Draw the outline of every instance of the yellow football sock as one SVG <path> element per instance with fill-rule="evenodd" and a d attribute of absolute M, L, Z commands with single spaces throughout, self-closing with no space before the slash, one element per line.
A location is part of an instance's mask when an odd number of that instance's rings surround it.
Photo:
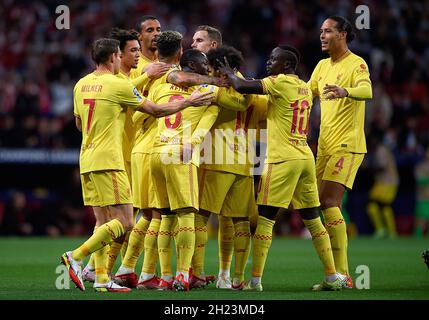
<path fill-rule="evenodd" d="M 87 264 L 87 265 L 90 270 L 94 270 L 95 268 L 95 264 L 93 255 L 91 253 L 90 258 Z M 94 229 L 93 233 L 95 233 L 96 229 L 97 231 L 98 226 L 95 226 Z"/>
<path fill-rule="evenodd" d="M 269 249 L 271 245 L 273 228 L 276 220 L 271 220 L 259 215 L 257 227 L 255 233 L 253 237 L 253 253 L 252 276 L 255 277 L 262 277 Z"/>
<path fill-rule="evenodd" d="M 320 217 L 308 220 L 303 219 L 304 224 L 308 229 L 312 237 L 313 244 L 320 259 L 324 265 L 325 275 L 331 275 L 336 273 L 335 265 L 329 235 L 322 223 Z"/>
<path fill-rule="evenodd" d="M 396 225 L 395 221 L 394 214 L 392 207 L 388 205 L 384 205 L 382 211 L 383 215 L 386 225 L 388 233 L 390 237 L 395 237 L 397 233 L 396 230 Z"/>
<path fill-rule="evenodd" d="M 143 217 L 141 217 L 138 222 L 134 226 L 130 235 L 129 240 L 127 251 L 124 258 L 122 262 L 122 266 L 129 268 L 134 270 L 138 260 L 144 247 L 145 237 L 148 228 L 151 222 L 147 220 Z"/>
<path fill-rule="evenodd" d="M 219 270 L 230 270 L 231 263 L 234 249 L 234 225 L 231 217 L 218 216 L 219 220 L 218 240 L 219 250 Z"/>
<path fill-rule="evenodd" d="M 78 248 L 72 252 L 72 258 L 78 261 L 80 261 L 91 253 L 96 251 L 112 242 L 112 240 L 117 238 L 124 234 L 124 228 L 119 220 L 114 219 L 100 226 L 89 239 Z"/>
<path fill-rule="evenodd" d="M 322 210 L 324 216 L 325 226 L 329 234 L 333 253 L 336 271 L 344 274 L 349 275 L 347 256 L 348 241 L 347 238 L 346 225 L 343 217 L 339 208 L 337 207 L 333 207 Z"/>
<path fill-rule="evenodd" d="M 193 274 L 199 278 L 204 272 L 205 252 L 205 247 L 207 243 L 208 239 L 208 235 L 207 228 L 208 217 L 199 214 L 195 214 L 195 250 L 192 258 L 192 262 Z"/>
<path fill-rule="evenodd" d="M 95 282 L 100 283 L 106 283 L 110 280 L 107 269 L 107 265 L 109 246 L 105 246 L 93 253 L 92 255 L 94 258 L 95 267 L 95 271 L 96 277 Z"/>
<path fill-rule="evenodd" d="M 121 250 L 123 244 L 125 240 L 126 234 L 130 232 L 126 232 L 125 234 L 111 242 L 109 252 L 108 250 L 107 256 L 108 254 L 107 265 L 106 267 L 109 274 L 111 272 L 119 254 Z"/>
<path fill-rule="evenodd" d="M 195 246 L 195 215 L 192 209 L 183 209 L 177 213 L 178 229 L 178 233 L 176 243 L 178 250 L 177 267 L 177 271 L 187 273 L 191 265 L 192 257 L 194 252 Z"/>
<path fill-rule="evenodd" d="M 172 265 L 172 252 L 171 243 L 173 236 L 173 230 L 176 220 L 176 215 L 162 215 L 158 236 L 158 242 L 157 240 L 159 257 L 160 264 L 161 276 L 173 276 Z"/>
<path fill-rule="evenodd" d="M 251 235 L 250 230 L 250 221 L 240 221 L 234 224 L 235 233 L 234 238 L 235 267 L 234 274 L 234 280 L 238 280 L 240 284 L 244 279 L 244 274 L 249 254 L 250 248 Z"/>
<path fill-rule="evenodd" d="M 131 234 L 131 232 L 127 232 L 125 236 L 125 239 L 123 243 L 120 251 L 122 260 L 124 260 L 124 259 L 126 255 L 129 243 L 129 238 Z M 133 212 L 133 216 L 134 226 L 136 223 L 136 219 L 139 212 L 139 209 L 134 209 Z"/>
<path fill-rule="evenodd" d="M 152 218 L 145 237 L 144 244 L 144 257 L 142 269 L 142 272 L 149 274 L 155 274 L 156 270 L 156 266 L 158 261 L 158 248 L 157 244 L 158 234 L 160 227 L 161 221 L 160 219 Z"/>
<path fill-rule="evenodd" d="M 380 211 L 380 209 L 377 203 L 370 201 L 367 207 L 367 211 L 370 218 L 373 224 L 374 228 L 376 232 L 382 230 L 383 228 L 383 224 L 382 215 Z"/>

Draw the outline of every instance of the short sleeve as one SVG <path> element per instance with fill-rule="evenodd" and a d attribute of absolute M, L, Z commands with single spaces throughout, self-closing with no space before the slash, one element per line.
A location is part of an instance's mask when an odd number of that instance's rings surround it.
<path fill-rule="evenodd" d="M 137 88 L 136 88 L 128 81 L 124 80 L 120 80 L 119 82 L 118 80 L 118 87 L 119 96 L 118 94 L 119 103 L 123 106 L 131 107 L 131 108 L 135 109 L 140 106 L 144 103 L 145 99 L 140 93 Z"/>

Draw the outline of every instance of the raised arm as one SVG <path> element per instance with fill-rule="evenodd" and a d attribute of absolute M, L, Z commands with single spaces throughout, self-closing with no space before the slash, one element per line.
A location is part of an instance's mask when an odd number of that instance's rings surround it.
<path fill-rule="evenodd" d="M 170 73 L 167 78 L 167 82 L 174 84 L 178 86 L 187 87 L 196 85 L 209 84 L 219 86 L 229 86 L 229 84 L 224 81 L 220 78 L 209 76 L 201 75 L 196 73 L 186 72 L 179 70 L 177 70 Z"/>
<path fill-rule="evenodd" d="M 224 62 L 218 60 L 220 66 L 219 70 L 227 76 L 231 83 L 234 89 L 238 92 L 244 94 L 262 94 L 264 93 L 262 84 L 260 80 L 248 80 L 242 79 L 236 75 L 235 75 L 234 71 L 230 66 L 226 58 L 225 58 Z"/>

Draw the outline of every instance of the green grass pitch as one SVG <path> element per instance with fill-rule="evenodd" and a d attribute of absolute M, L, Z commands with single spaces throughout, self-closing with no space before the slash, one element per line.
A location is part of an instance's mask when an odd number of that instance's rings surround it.
<path fill-rule="evenodd" d="M 310 292 L 311 285 L 323 279 L 322 267 L 310 240 L 275 237 L 273 242 L 267 262 L 263 279 L 264 292 L 239 292 L 216 289 L 214 283 L 205 289 L 193 290 L 189 292 L 166 292 L 134 290 L 130 293 L 95 293 L 90 284 L 86 283 L 87 290 L 81 293 L 71 282 L 69 290 L 58 290 L 55 285 L 57 276 L 56 270 L 62 252 L 75 248 L 85 239 L 67 238 L 0 238 L 0 273 L 2 277 L 0 288 L 0 299 L 27 300 L 69 300 L 90 299 L 103 300 L 107 299 L 176 300 L 303 300 L 325 299 L 330 300 L 344 299 L 349 300 L 429 300 L 429 270 L 423 262 L 421 254 L 424 249 L 429 247 L 429 239 L 400 238 L 393 240 L 375 240 L 367 238 L 351 239 L 349 243 L 349 257 L 350 271 L 356 281 L 359 275 L 354 272 L 359 264 L 368 266 L 370 273 L 370 289 L 355 289 L 338 292 Z M 206 253 L 206 274 L 217 274 L 218 262 L 217 240 L 210 239 Z M 250 260 L 246 270 L 247 278 L 250 274 Z M 137 268 L 139 272 L 142 263 L 141 258 Z"/>

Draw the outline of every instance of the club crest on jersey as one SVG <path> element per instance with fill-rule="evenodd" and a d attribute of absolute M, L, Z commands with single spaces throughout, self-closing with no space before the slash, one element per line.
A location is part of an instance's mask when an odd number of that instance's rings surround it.
<path fill-rule="evenodd" d="M 137 88 L 134 87 L 133 89 L 133 93 L 137 99 L 139 103 L 140 102 L 142 101 L 142 97 L 137 89 Z"/>

